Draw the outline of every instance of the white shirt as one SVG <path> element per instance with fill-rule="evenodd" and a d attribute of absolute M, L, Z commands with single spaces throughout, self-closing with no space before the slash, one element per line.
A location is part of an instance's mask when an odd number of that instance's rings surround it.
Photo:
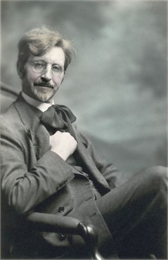
<path fill-rule="evenodd" d="M 45 112 L 50 106 L 54 105 L 54 100 L 53 98 L 46 102 L 42 102 L 37 100 L 30 97 L 22 91 L 22 93 L 21 91 L 22 96 L 27 103 L 37 108 L 43 112 Z"/>

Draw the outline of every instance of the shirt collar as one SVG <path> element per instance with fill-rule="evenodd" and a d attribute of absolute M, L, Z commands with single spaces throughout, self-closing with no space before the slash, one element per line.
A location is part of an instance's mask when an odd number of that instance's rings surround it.
<path fill-rule="evenodd" d="M 30 97 L 25 93 L 22 91 L 21 94 L 22 92 L 22 96 L 27 103 L 37 108 L 43 112 L 45 112 L 50 106 L 54 105 L 54 100 L 53 98 L 51 99 L 47 102 L 42 102 L 37 100 Z"/>

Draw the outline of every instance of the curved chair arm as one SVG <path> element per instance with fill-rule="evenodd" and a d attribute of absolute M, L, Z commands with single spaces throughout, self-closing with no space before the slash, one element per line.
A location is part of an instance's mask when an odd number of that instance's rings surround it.
<path fill-rule="evenodd" d="M 63 216 L 59 216 L 52 214 L 45 213 L 33 212 L 27 216 L 26 221 L 35 229 L 42 232 L 53 232 L 60 233 L 58 232 L 64 233 L 77 234 L 77 228 L 80 221 L 74 218 L 70 217 Z"/>
<path fill-rule="evenodd" d="M 98 251 L 97 247 L 98 243 L 98 234 L 95 227 L 94 226 L 90 224 L 91 225 L 84 225 L 83 223 L 79 223 L 78 226 L 79 234 L 81 235 L 85 242 L 91 254 L 91 259 L 101 260 L 105 260 L 104 259 L 100 254 Z"/>
<path fill-rule="evenodd" d="M 35 229 L 42 232 L 56 232 L 56 233 L 60 232 L 66 234 L 73 234 L 80 235 L 84 240 L 89 250 L 91 255 L 91 259 L 100 260 L 104 260 L 104 259 L 99 253 L 97 249 L 98 239 L 98 235 L 96 230 L 94 226 L 92 225 L 85 225 L 79 220 L 71 217 L 63 216 L 58 216 L 51 214 L 34 212 L 30 214 L 29 214 L 27 218 L 28 223 Z"/>

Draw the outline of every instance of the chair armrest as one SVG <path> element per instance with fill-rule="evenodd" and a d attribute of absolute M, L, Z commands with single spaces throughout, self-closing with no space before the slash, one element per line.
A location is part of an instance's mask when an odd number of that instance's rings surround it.
<path fill-rule="evenodd" d="M 33 212 L 27 216 L 27 222 L 36 230 L 43 232 L 54 232 L 58 233 L 60 232 L 66 234 L 73 234 L 80 235 L 84 240 L 89 250 L 91 255 L 91 259 L 99 260 L 103 260 L 104 259 L 99 253 L 97 249 L 98 239 L 98 235 L 96 230 L 94 226 L 92 225 L 85 225 L 79 220 L 71 217 L 63 216 L 55 216 L 57 215 L 43 213 Z"/>
<path fill-rule="evenodd" d="M 80 222 L 79 220 L 71 217 L 62 216 L 58 216 L 53 214 L 42 213 L 34 212 L 27 216 L 27 222 L 36 230 L 43 232 L 54 232 L 59 233 L 59 232 L 63 233 L 78 234 L 78 230 L 77 229 L 78 225 Z"/>

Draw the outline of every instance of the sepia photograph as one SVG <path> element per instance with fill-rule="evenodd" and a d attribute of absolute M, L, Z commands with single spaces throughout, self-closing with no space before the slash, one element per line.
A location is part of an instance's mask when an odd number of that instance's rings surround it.
<path fill-rule="evenodd" d="M 167 179 L 168 175 L 167 160 L 167 1 L 151 0 L 119 1 L 107 0 L 75 0 L 46 1 L 30 0 L 1 0 L 1 80 L 0 103 L 0 151 L 1 193 L 1 259 L 91 259 L 95 260 L 112 259 L 167 259 Z"/>

